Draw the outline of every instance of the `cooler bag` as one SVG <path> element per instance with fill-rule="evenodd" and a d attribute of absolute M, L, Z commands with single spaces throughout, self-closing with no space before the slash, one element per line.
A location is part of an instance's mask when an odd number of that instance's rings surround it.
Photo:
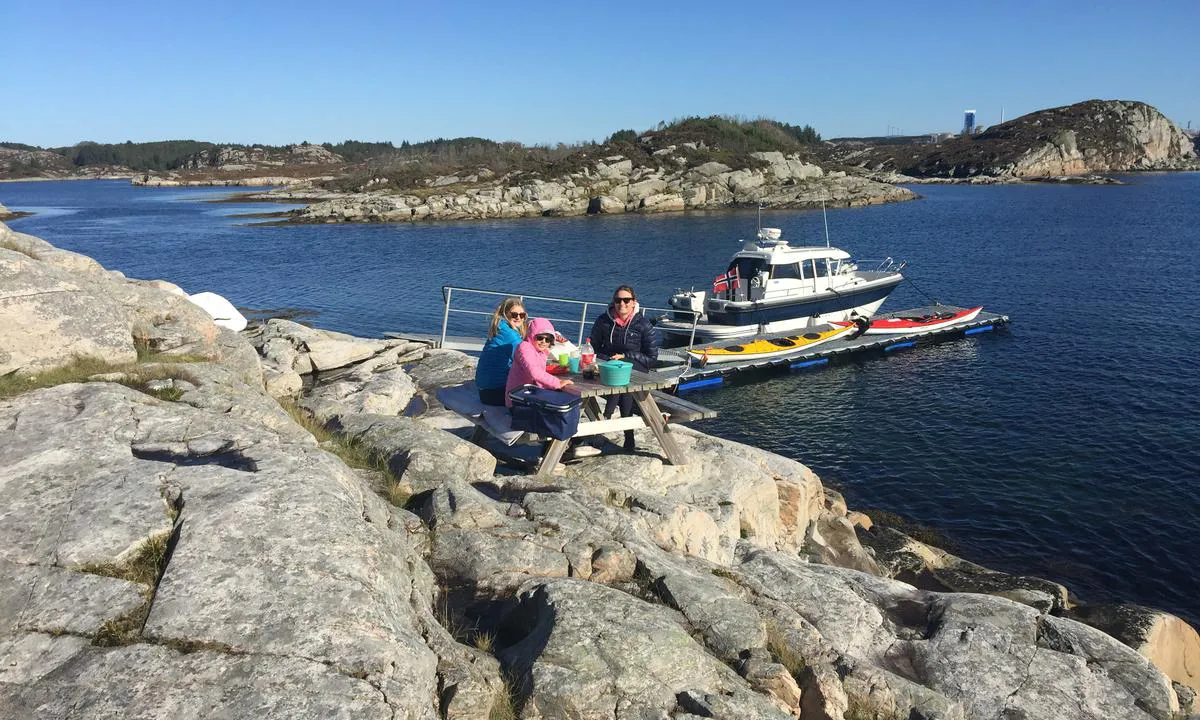
<path fill-rule="evenodd" d="M 546 389 L 533 385 L 525 385 L 510 391 L 512 428 L 522 430 L 542 436 L 563 440 L 571 438 L 577 432 L 582 402 L 580 396 L 573 393 Z"/>

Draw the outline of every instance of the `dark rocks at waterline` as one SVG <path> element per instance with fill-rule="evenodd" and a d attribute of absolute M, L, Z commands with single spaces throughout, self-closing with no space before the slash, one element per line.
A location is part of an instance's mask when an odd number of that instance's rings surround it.
<path fill-rule="evenodd" d="M 266 714 L 321 717 L 485 718 L 517 707 L 522 717 L 906 717 L 1167 718 L 1188 710 L 1193 684 L 1161 653 L 1133 647 L 1059 613 L 1054 586 L 1009 579 L 900 536 L 876 543 L 854 530 L 868 525 L 803 464 L 680 426 L 674 434 L 691 463 L 667 466 L 651 436 L 637 438 L 642 454 L 588 457 L 565 466 L 548 483 L 497 469 L 493 455 L 464 440 L 469 424 L 437 404 L 436 389 L 471 377 L 470 357 L 398 341 L 369 340 L 276 321 L 243 335 L 223 334 L 178 307 L 168 284 L 131 282 L 25 236 L 0 247 L 0 317 L 6 341 L 25 332 L 13 316 L 54 310 L 26 305 L 38 282 L 57 295 L 69 268 L 110 321 L 61 326 L 66 347 L 98 347 L 111 371 L 0 396 L 0 567 L 1 631 L 0 712 L 6 717 L 260 717 Z M 1196 650 L 1195 632 L 1176 618 L 1117 623 L 1080 611 L 1080 617 L 1157 648 L 1172 647 L 1186 668 Z M 68 362 L 70 353 L 38 354 L 39 344 L 26 336 L 16 377 Z M 141 329 L 167 349 L 146 360 L 122 352 Z M 941 584 L 936 591 L 897 580 L 905 569 Z M 426 412 L 403 417 L 420 397 Z M 321 442 L 293 416 L 322 431 Z"/>

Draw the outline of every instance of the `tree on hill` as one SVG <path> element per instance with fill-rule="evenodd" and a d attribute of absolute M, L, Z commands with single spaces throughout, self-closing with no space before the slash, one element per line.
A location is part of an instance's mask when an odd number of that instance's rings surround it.
<path fill-rule="evenodd" d="M 702 142 L 708 146 L 736 153 L 795 150 L 799 145 L 820 143 L 820 135 L 810 126 L 795 126 L 764 118 L 749 120 L 736 117 L 715 115 L 706 117 L 688 117 L 677 119 L 657 130 L 647 133 L 647 135 L 669 138 L 671 142 Z"/>
<path fill-rule="evenodd" d="M 101 165 L 116 165 L 123 166 L 136 170 L 170 170 L 180 167 L 185 159 L 202 151 L 216 147 L 213 143 L 188 140 L 159 141 L 158 142 L 138 143 L 102 144 L 86 141 L 71 147 L 53 149 L 53 151 L 65 157 L 76 166 Z"/>
<path fill-rule="evenodd" d="M 364 142 L 353 140 L 346 140 L 340 143 L 323 143 L 324 148 L 343 157 L 350 162 L 358 162 L 372 158 L 386 156 L 394 154 L 396 149 L 390 141 L 384 142 Z"/>

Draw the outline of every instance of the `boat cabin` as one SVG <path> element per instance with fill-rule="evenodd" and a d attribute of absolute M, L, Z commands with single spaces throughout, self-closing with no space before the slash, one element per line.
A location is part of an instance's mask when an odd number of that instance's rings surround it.
<path fill-rule="evenodd" d="M 737 282 L 729 282 L 724 290 L 715 292 L 712 297 L 732 301 L 757 301 L 820 293 L 843 284 L 847 274 L 856 269 L 846 251 L 830 247 L 792 247 L 782 240 L 778 229 L 764 228 L 759 235 L 759 240 L 746 243 L 742 250 L 734 255 L 726 271 L 731 280 L 735 273 Z"/>

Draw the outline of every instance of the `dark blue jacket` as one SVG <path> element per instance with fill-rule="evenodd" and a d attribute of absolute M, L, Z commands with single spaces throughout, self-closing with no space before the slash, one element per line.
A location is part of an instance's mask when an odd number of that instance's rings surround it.
<path fill-rule="evenodd" d="M 615 354 L 623 354 L 627 361 L 634 363 L 635 369 L 645 372 L 651 368 L 657 360 L 659 343 L 656 330 L 643 313 L 636 314 L 625 327 L 618 326 L 614 320 L 611 307 L 595 321 L 590 336 L 590 341 L 598 357 L 606 359 Z"/>

